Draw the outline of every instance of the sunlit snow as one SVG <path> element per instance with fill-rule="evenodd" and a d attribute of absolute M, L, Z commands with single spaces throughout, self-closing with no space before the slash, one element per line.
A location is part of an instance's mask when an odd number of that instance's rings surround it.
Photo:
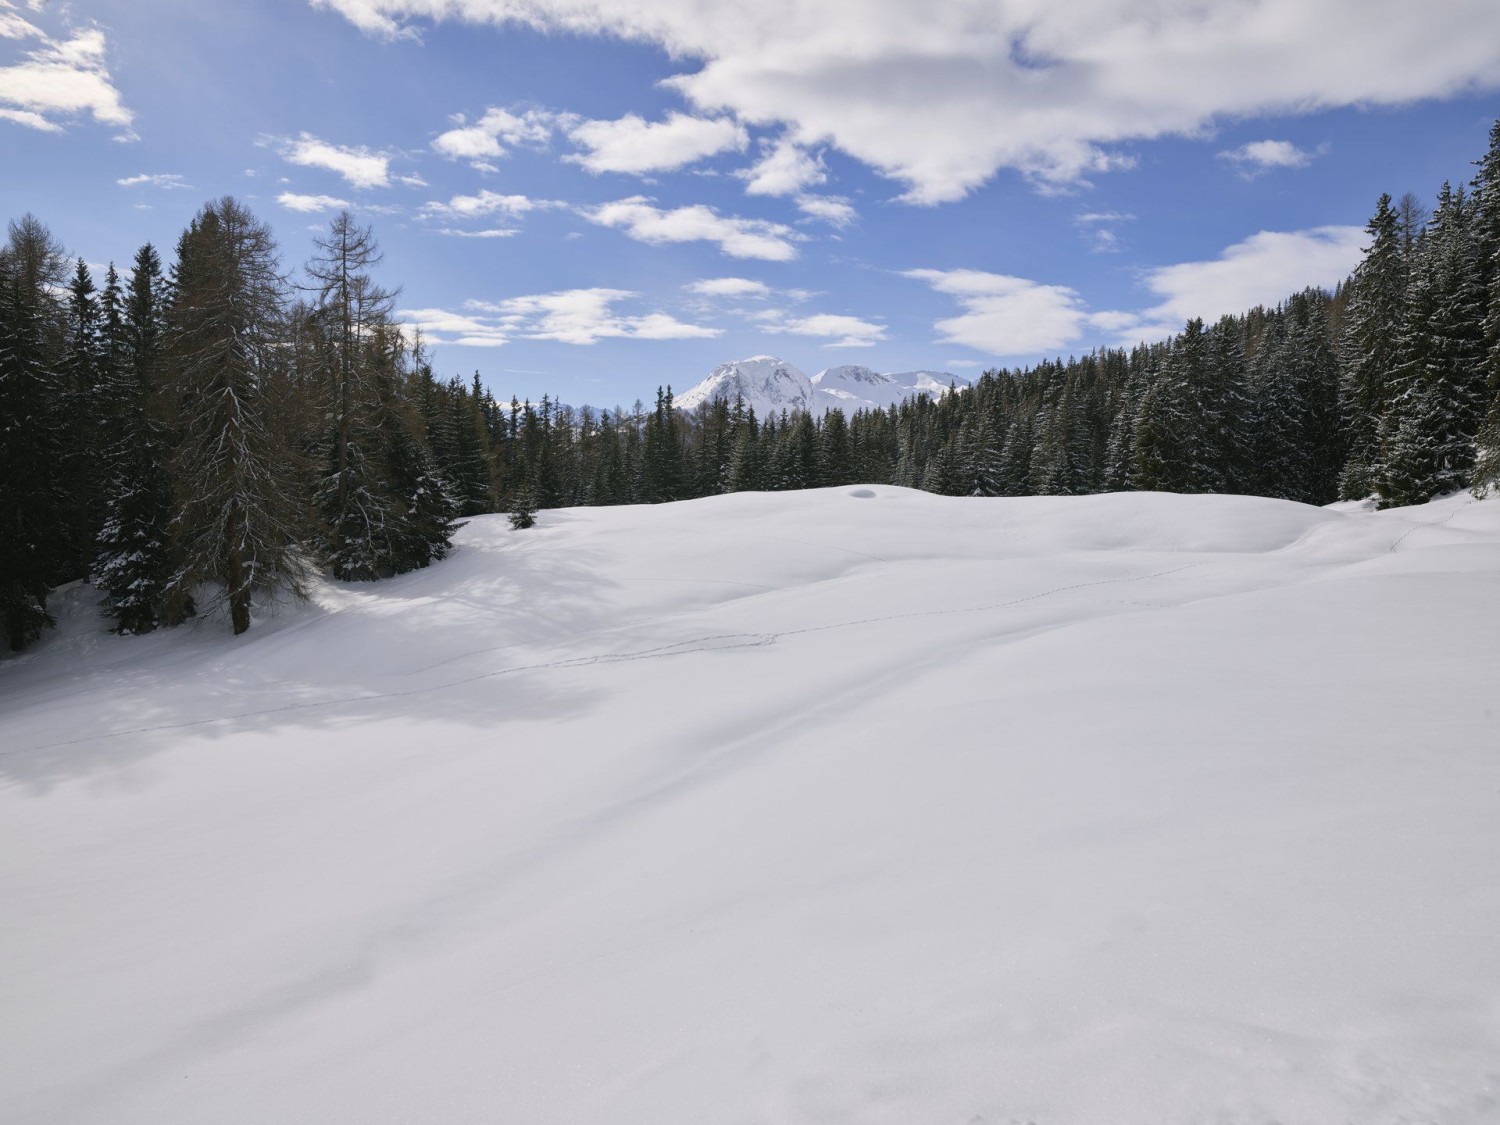
<path fill-rule="evenodd" d="M 58 595 L 59 630 L 0 671 L 0 1120 L 33 1123 L 891 1123 L 1484 1123 L 1500 1112 L 1500 503 L 1461 496 L 1387 514 L 1246 498 L 1140 494 L 1081 498 L 959 499 L 876 486 L 542 513 L 537 528 L 516 533 L 501 515 L 471 520 L 452 559 L 387 583 L 333 584 L 233 640 L 219 621 L 136 639 L 107 635 L 86 587 Z"/>

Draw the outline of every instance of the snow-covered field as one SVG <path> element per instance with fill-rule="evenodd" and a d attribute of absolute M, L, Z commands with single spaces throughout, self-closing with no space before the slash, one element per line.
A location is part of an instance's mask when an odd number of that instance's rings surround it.
<path fill-rule="evenodd" d="M 1152 495 L 974 501 L 876 487 L 720 498 L 658 507 L 545 512 L 537 529 L 513 533 L 501 516 L 472 521 L 451 561 L 385 584 L 320 586 L 313 600 L 232 641 L 218 624 L 131 640 L 106 635 L 83 589 L 59 597 L 60 629 L 28 656 L 0 661 L 0 1119 L 31 1123 L 889 1123 L 893 1125 L 1497 1122 L 1500 1103 L 1500 502 L 1459 497 L 1382 515 L 1254 499 Z"/>

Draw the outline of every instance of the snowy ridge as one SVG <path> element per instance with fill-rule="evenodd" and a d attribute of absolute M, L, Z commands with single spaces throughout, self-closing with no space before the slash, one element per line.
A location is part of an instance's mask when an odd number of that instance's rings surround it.
<path fill-rule="evenodd" d="M 811 381 L 816 389 L 820 408 L 826 409 L 836 405 L 849 414 L 861 409 L 887 409 L 921 392 L 937 398 L 948 392 L 952 386 L 965 387 L 971 385 L 970 380 L 947 373 L 922 370 L 896 373 L 880 373 L 861 365 L 846 365 L 826 369 L 813 376 Z"/>
<path fill-rule="evenodd" d="M 798 410 L 820 413 L 835 406 L 850 414 L 861 409 L 885 409 L 921 392 L 935 396 L 948 392 L 950 385 L 969 386 L 971 381 L 943 372 L 917 371 L 886 374 L 861 365 L 843 365 L 822 370 L 810 379 L 794 366 L 776 356 L 760 355 L 719 365 L 704 380 L 675 398 L 676 404 L 686 411 L 718 398 L 732 405 L 740 397 L 760 418 Z"/>
<path fill-rule="evenodd" d="M 58 591 L 58 628 L 23 655 L 0 661 L 0 1118 L 72 1125 L 255 1125 L 270 1121 L 660 1125 L 682 1122 L 1413 1122 L 1490 1125 L 1500 1043 L 1500 842 L 1497 838 L 1500 501 L 1459 497 L 1386 513 L 1241 497 L 1136 494 L 979 500 L 867 486 L 633 507 L 558 509 L 522 533 L 496 515 L 469 520 L 450 559 L 385 583 L 331 583 L 234 641 L 214 622 L 123 639 L 108 633 L 86 585 Z"/>
<path fill-rule="evenodd" d="M 812 383 L 804 373 L 784 360 L 768 355 L 758 355 L 746 359 L 727 362 L 716 367 L 707 378 L 676 398 L 676 405 L 685 410 L 690 410 L 705 402 L 721 399 L 731 404 L 740 398 L 762 418 L 785 411 L 809 411 L 813 409 L 814 395 Z"/>

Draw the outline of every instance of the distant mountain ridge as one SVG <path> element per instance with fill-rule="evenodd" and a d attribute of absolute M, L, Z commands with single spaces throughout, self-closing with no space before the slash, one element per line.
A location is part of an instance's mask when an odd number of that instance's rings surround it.
<path fill-rule="evenodd" d="M 971 380 L 945 372 L 923 370 L 884 374 L 862 365 L 843 365 L 825 369 L 810 378 L 789 362 L 771 355 L 759 355 L 720 364 L 702 381 L 676 397 L 676 405 L 685 411 L 719 398 L 732 404 L 739 398 L 760 417 L 799 410 L 819 414 L 837 406 L 847 414 L 863 409 L 885 409 L 921 392 L 936 396 L 947 391 L 951 385 L 967 387 Z"/>

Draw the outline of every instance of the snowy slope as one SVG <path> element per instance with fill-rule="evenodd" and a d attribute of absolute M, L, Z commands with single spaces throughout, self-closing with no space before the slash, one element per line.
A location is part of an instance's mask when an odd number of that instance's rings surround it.
<path fill-rule="evenodd" d="M 104 635 L 82 588 L 63 594 L 60 631 L 0 674 L 0 1119 L 33 1123 L 493 1122 L 730 1123 L 1493 1123 L 1500 1076 L 1500 701 L 1500 502 L 1461 498 L 1380 514 L 1243 498 L 1156 495 L 974 500 L 871 487 L 545 513 L 537 529 L 512 533 L 501 516 L 472 520 L 451 560 L 386 584 L 320 586 L 314 600 L 231 640 L 215 627 L 128 639 Z"/>

